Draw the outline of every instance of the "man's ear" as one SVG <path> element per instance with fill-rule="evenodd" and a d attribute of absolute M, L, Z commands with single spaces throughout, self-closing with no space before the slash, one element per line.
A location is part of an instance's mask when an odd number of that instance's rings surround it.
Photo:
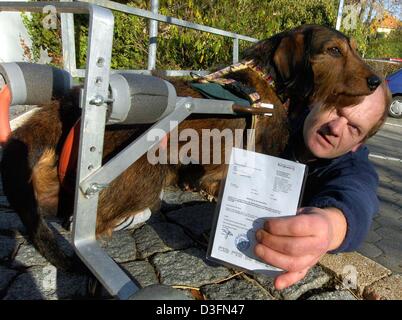
<path fill-rule="evenodd" d="M 353 147 L 351 151 L 354 152 L 356 152 L 360 147 L 363 143 L 364 142 L 361 142 L 358 144 L 354 147 Z"/>

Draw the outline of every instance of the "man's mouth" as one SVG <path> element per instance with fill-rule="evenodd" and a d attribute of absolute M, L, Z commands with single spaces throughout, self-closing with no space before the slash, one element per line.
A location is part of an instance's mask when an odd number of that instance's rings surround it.
<path fill-rule="evenodd" d="M 332 143 L 331 142 L 327 137 L 322 131 L 317 131 L 317 135 L 322 139 L 319 139 L 323 141 L 327 144 L 332 146 Z"/>

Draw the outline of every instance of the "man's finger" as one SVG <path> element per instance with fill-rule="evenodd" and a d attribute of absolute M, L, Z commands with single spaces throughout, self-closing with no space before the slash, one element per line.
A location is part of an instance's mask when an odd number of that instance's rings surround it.
<path fill-rule="evenodd" d="M 300 271 L 294 272 L 287 272 L 277 276 L 274 282 L 274 285 L 277 290 L 282 290 L 294 284 L 303 279 L 306 275 L 310 268 L 311 267 L 308 267 Z"/>
<path fill-rule="evenodd" d="M 271 234 L 263 229 L 257 230 L 256 237 L 258 242 L 278 252 L 291 256 L 295 257 L 299 257 L 310 254 L 314 254 L 318 252 L 322 252 L 326 250 L 327 244 L 320 240 L 319 238 L 311 236 L 299 237 L 279 236 Z"/>
<path fill-rule="evenodd" d="M 322 218 L 315 215 L 300 214 L 295 216 L 290 217 L 276 218 L 270 218 L 265 221 L 264 225 L 264 229 L 271 234 L 279 236 L 291 236 L 296 237 L 311 236 L 315 236 L 324 232 L 325 232 L 328 227 L 327 222 Z"/>
<path fill-rule="evenodd" d="M 257 244 L 254 249 L 256 256 L 266 262 L 266 263 L 287 271 L 300 271 L 313 264 L 315 264 L 318 255 L 306 255 L 302 257 L 292 257 L 281 253 L 271 249 L 261 244 Z"/>

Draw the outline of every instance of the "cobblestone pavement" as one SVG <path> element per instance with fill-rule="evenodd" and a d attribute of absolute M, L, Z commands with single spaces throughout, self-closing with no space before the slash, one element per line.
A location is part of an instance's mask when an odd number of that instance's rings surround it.
<path fill-rule="evenodd" d="M 401 270 L 401 187 L 401 163 L 377 158 L 372 158 L 380 173 L 381 186 L 379 192 L 381 203 L 381 210 L 366 241 L 359 250 L 364 256 L 355 253 L 334 255 L 326 255 L 317 266 L 312 269 L 304 279 L 287 289 L 280 291 L 275 290 L 272 278 L 261 276 L 252 276 L 210 262 L 205 259 L 206 250 L 214 208 L 214 204 L 207 202 L 198 193 L 184 192 L 172 188 L 165 191 L 164 204 L 160 213 L 154 214 L 146 224 L 140 225 L 134 230 L 114 232 L 112 239 L 102 239 L 101 244 L 109 255 L 143 287 L 153 284 L 165 284 L 180 290 L 192 299 L 261 299 L 265 300 L 284 299 L 336 300 L 375 299 L 402 299 L 402 277 L 398 274 Z M 68 274 L 57 270 L 38 254 L 26 238 L 25 230 L 16 214 L 10 209 L 0 186 L 0 299 L 109 299 L 108 294 L 98 286 L 94 286 L 94 278 L 89 275 Z M 59 243 L 66 252 L 73 252 L 69 242 L 71 238 L 70 232 L 63 229 L 57 219 L 52 219 L 48 222 L 58 234 Z M 356 269 L 358 276 L 357 287 L 349 286 L 345 280 L 345 268 L 351 265 Z M 374 150 L 377 140 L 369 142 L 376 154 L 380 154 L 379 149 Z M 374 259 L 387 267 L 382 266 L 363 256 Z M 386 146 L 385 142 L 380 140 L 379 146 Z M 402 129 L 398 127 L 392 127 L 391 131 L 395 129 Z"/>
<path fill-rule="evenodd" d="M 320 266 L 314 267 L 304 280 L 286 290 L 278 291 L 274 289 L 272 278 L 259 275 L 255 277 L 209 262 L 205 259 L 208 237 L 215 205 L 206 201 L 198 194 L 171 189 L 165 192 L 165 205 L 160 213 L 156 214 L 145 224 L 139 226 L 135 230 L 114 232 L 112 239 L 102 239 L 101 245 L 111 257 L 143 287 L 158 283 L 168 285 L 184 292 L 190 299 L 258 299 L 263 300 L 286 299 L 341 299 L 354 300 L 360 298 L 353 291 L 342 289 L 332 274 Z M 39 255 L 26 238 L 24 228 L 15 213 L 9 208 L 4 196 L 0 195 L 1 203 L 0 224 L 0 298 L 5 300 L 24 299 L 84 299 L 97 298 L 106 299 L 110 298 L 104 290 L 93 287 L 93 277 L 86 275 L 76 275 L 58 271 Z M 63 229 L 57 219 L 53 219 L 48 222 L 58 233 L 59 242 L 67 253 L 72 251 L 68 243 L 71 233 Z M 183 202 L 188 204 L 178 205 Z"/>
<path fill-rule="evenodd" d="M 402 120 L 389 118 L 381 131 L 368 142 L 371 155 L 370 159 L 375 166 L 380 178 L 380 183 L 378 191 L 378 195 L 380 200 L 380 212 L 375 218 L 371 229 L 365 241 L 358 251 L 364 255 L 380 263 L 396 273 L 402 273 L 402 159 L 402 127 Z"/>

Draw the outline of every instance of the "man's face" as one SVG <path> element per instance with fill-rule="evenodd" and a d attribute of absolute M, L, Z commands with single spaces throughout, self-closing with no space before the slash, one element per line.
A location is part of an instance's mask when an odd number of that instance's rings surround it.
<path fill-rule="evenodd" d="M 323 110 L 319 107 L 314 107 L 307 117 L 304 124 L 303 133 L 305 144 L 314 156 L 321 158 L 334 158 L 343 155 L 350 151 L 356 151 L 370 130 L 380 119 L 384 109 L 384 92 L 382 87 L 378 87 L 374 93 L 365 97 L 360 104 L 355 106 L 342 108 L 338 110 L 333 109 Z"/>

